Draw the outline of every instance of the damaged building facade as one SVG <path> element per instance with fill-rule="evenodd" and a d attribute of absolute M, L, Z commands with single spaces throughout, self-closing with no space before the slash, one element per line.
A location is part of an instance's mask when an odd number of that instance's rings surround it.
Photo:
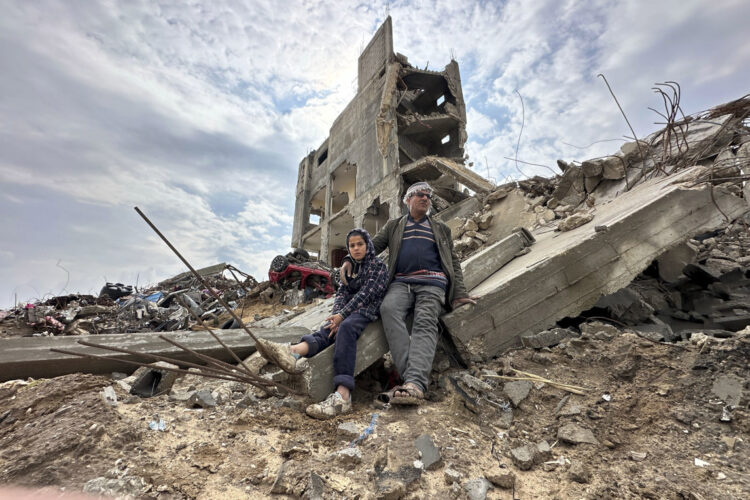
<path fill-rule="evenodd" d="M 358 93 L 332 125 L 328 139 L 299 163 L 292 245 L 317 255 L 321 261 L 337 267 L 346 253 L 345 236 L 352 227 L 363 227 L 374 234 L 390 219 L 404 214 L 400 199 L 406 186 L 418 180 L 430 181 L 436 187 L 435 209 L 439 211 L 468 197 L 463 188 L 484 192 L 490 189 L 489 183 L 463 166 L 466 136 L 466 110 L 462 93 L 458 63 L 452 60 L 442 72 L 414 68 L 402 54 L 393 53 L 392 20 L 388 17 L 358 59 Z"/>

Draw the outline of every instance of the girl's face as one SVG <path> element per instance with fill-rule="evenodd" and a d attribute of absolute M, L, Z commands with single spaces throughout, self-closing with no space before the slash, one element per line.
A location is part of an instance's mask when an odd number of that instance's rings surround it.
<path fill-rule="evenodd" d="M 352 258 L 358 261 L 362 260 L 366 254 L 366 244 L 362 236 L 355 234 L 349 237 L 348 244 L 348 249 L 350 254 Z"/>

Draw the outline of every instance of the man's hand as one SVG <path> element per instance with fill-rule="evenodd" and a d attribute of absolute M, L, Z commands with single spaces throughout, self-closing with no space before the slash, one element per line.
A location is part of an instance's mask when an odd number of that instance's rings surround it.
<path fill-rule="evenodd" d="M 352 267 L 351 261 L 345 260 L 341 266 L 339 276 L 341 281 L 344 285 L 348 285 L 348 280 L 346 279 L 351 277 Z"/>
<path fill-rule="evenodd" d="M 455 309 L 462 306 L 466 304 L 472 304 L 476 305 L 476 300 L 480 298 L 480 296 L 469 296 L 471 297 L 466 297 L 460 298 L 453 300 L 452 304 L 452 308 Z"/>
<path fill-rule="evenodd" d="M 343 317 L 339 314 L 330 315 L 326 320 L 328 324 L 327 328 L 330 330 L 329 337 L 330 338 L 335 336 L 338 330 L 339 326 L 343 320 Z"/>

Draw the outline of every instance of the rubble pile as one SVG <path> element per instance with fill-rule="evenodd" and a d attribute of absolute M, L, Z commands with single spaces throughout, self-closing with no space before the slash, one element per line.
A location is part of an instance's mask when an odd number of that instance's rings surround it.
<path fill-rule="evenodd" d="M 4 317 L 0 318 L 0 332 L 5 337 L 16 336 L 97 335 L 104 334 L 188 330 L 197 324 L 193 314 L 211 326 L 220 326 L 220 318 L 225 320 L 226 311 L 201 283 L 189 273 L 183 273 L 156 284 L 138 289 L 118 283 L 106 283 L 98 297 L 87 295 L 71 295 L 54 297 L 44 301 L 31 302 L 4 312 Z M 221 264 L 200 270 L 201 276 L 233 309 L 238 307 L 238 301 L 246 296 L 257 296 L 264 287 L 252 277 L 227 264 Z M 232 278 L 224 276 L 226 270 Z"/>
<path fill-rule="evenodd" d="M 628 286 L 612 295 L 602 297 L 593 308 L 582 313 L 578 320 L 593 317 L 610 320 L 616 324 L 634 327 L 642 334 L 655 341 L 669 341 L 684 340 L 697 333 L 725 339 L 750 325 L 750 232 L 746 224 L 741 219 L 721 229 L 697 236 L 664 254 Z"/>
<path fill-rule="evenodd" d="M 382 365 L 358 377 L 353 414 L 331 421 L 315 421 L 304 416 L 305 398 L 263 392 L 242 384 L 187 375 L 160 383 L 158 393 L 136 396 L 130 391 L 147 370 L 142 370 L 127 379 L 77 374 L 30 382 L 13 381 L 0 384 L 0 481 L 32 486 L 50 485 L 112 496 L 148 498 L 226 498 L 287 496 L 293 498 L 414 498 L 418 497 L 505 498 L 744 498 L 750 491 L 748 471 L 750 421 L 747 358 L 750 354 L 750 328 L 730 338 L 696 338 L 667 345 L 651 342 L 627 330 L 591 321 L 583 326 L 581 335 L 548 347 L 518 349 L 490 362 L 462 369 L 442 349 L 436 360 L 428 403 L 418 408 L 384 408 L 373 403 L 373 396 L 387 381 L 387 369 Z M 248 363 L 254 371 L 265 369 L 255 355 Z"/>
<path fill-rule="evenodd" d="M 750 194 L 750 187 L 742 185 L 750 175 L 750 128 L 747 123 L 750 112 L 750 97 L 747 96 L 671 123 L 644 139 L 623 144 L 614 154 L 581 162 L 558 160 L 557 165 L 563 174 L 549 179 L 537 176 L 521 181 L 504 184 L 485 195 L 478 195 L 482 210 L 463 218 L 454 227 L 454 247 L 461 256 L 467 257 L 498 240 L 488 235 L 487 230 L 494 229 L 492 218 L 501 218 L 509 196 L 514 194 L 523 198 L 523 208 L 513 205 L 518 225 L 535 229 L 545 227 L 560 231 L 569 231 L 591 221 L 599 206 L 652 178 L 671 175 L 683 169 L 697 165 L 702 167 L 695 176 L 694 183 L 708 182 L 747 199 Z"/>

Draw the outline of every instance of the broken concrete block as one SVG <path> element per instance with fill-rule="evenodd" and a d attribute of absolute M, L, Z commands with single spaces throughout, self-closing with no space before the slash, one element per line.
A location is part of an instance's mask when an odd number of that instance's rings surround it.
<path fill-rule="evenodd" d="M 744 383 L 742 379 L 733 374 L 724 374 L 717 377 L 714 382 L 711 390 L 714 395 L 728 405 L 733 406 L 738 406 L 742 397 Z"/>
<path fill-rule="evenodd" d="M 552 455 L 552 451 L 551 447 L 547 441 L 543 440 L 536 444 L 537 452 L 535 458 L 538 464 L 550 459 Z"/>
<path fill-rule="evenodd" d="M 528 444 L 515 448 L 510 451 L 512 461 L 520 470 L 528 470 L 532 468 L 535 462 L 536 446 L 529 444 Z"/>
<path fill-rule="evenodd" d="M 552 196 L 559 201 L 564 204 L 575 206 L 579 205 L 585 198 L 584 175 L 580 166 L 571 165 L 563 174 Z"/>
<path fill-rule="evenodd" d="M 118 403 L 116 394 L 114 390 L 113 386 L 106 386 L 101 392 L 102 397 L 106 403 L 112 406 L 117 406 Z"/>
<path fill-rule="evenodd" d="M 559 428 L 557 438 L 569 444 L 599 444 L 592 431 L 582 427 L 574 423 L 569 423 Z"/>
<path fill-rule="evenodd" d="M 624 288 L 612 294 L 602 297 L 597 302 L 594 307 L 606 310 L 608 316 L 621 322 L 631 324 L 643 322 L 650 318 L 654 314 L 654 309 L 642 299 L 636 292 L 629 288 Z"/>
<path fill-rule="evenodd" d="M 626 175 L 626 163 L 618 156 L 610 156 L 605 159 L 602 164 L 602 179 L 615 180 L 623 179 Z"/>
<path fill-rule="evenodd" d="M 501 200 L 507 196 L 509 192 L 513 190 L 513 188 L 506 186 L 497 189 L 488 195 L 485 201 L 488 203 L 492 203 Z"/>
<path fill-rule="evenodd" d="M 476 222 L 472 219 L 467 219 L 466 221 L 460 230 L 461 233 L 465 233 L 468 231 L 476 231 L 480 228 L 479 227 Z"/>
<path fill-rule="evenodd" d="M 580 325 L 582 337 L 586 336 L 593 337 L 597 334 L 603 332 L 608 338 L 613 338 L 621 333 L 619 329 L 612 325 L 598 321 L 591 321 Z"/>
<path fill-rule="evenodd" d="M 471 290 L 482 281 L 508 263 L 522 250 L 526 247 L 533 244 L 535 240 L 528 230 L 522 229 L 491 245 L 464 261 L 461 266 L 464 279 L 464 284 L 467 290 Z"/>
<path fill-rule="evenodd" d="M 694 282 L 705 288 L 711 284 L 720 280 L 720 274 L 705 266 L 700 264 L 689 264 L 683 269 L 683 273 L 687 276 Z"/>
<path fill-rule="evenodd" d="M 446 468 L 444 471 L 444 479 L 446 484 L 449 485 L 453 484 L 454 482 L 458 482 L 462 478 L 462 474 L 458 471 L 452 468 Z"/>
<path fill-rule="evenodd" d="M 347 465 L 352 466 L 358 464 L 362 461 L 362 454 L 361 450 L 357 447 L 348 447 L 338 451 L 333 454 L 333 458 L 339 463 L 343 465 Z"/>
<path fill-rule="evenodd" d="M 492 212 L 488 212 L 482 214 L 477 222 L 480 230 L 487 230 L 490 226 L 493 218 L 493 214 Z"/>
<path fill-rule="evenodd" d="M 360 432 L 359 426 L 352 422 L 345 422 L 340 424 L 337 428 L 337 434 L 345 439 L 350 440 L 356 439 L 359 436 Z"/>
<path fill-rule="evenodd" d="M 515 381 L 506 382 L 503 387 L 503 392 L 511 401 L 516 408 L 528 395 L 533 385 L 531 381 L 525 380 Z"/>
<path fill-rule="evenodd" d="M 491 485 L 486 479 L 482 477 L 483 478 L 475 478 L 468 481 L 464 483 L 463 487 L 467 495 L 470 500 L 485 500 L 486 497 Z"/>
<path fill-rule="evenodd" d="M 192 393 L 186 404 L 187 408 L 195 408 L 199 407 L 205 409 L 214 408 L 217 404 L 212 395 L 210 391 L 206 390 L 199 390 Z"/>
<path fill-rule="evenodd" d="M 563 232 L 572 230 L 581 226 L 591 221 L 594 217 L 593 213 L 574 213 L 567 217 L 558 224 L 558 230 Z"/>
<path fill-rule="evenodd" d="M 178 369 L 178 366 L 168 363 L 160 361 L 152 364 L 148 367 L 140 367 L 133 375 L 135 378 L 130 390 L 131 394 L 143 397 L 151 397 L 169 392 L 172 386 L 179 375 L 178 373 L 161 369 L 162 368 Z"/>
<path fill-rule="evenodd" d="M 575 333 L 570 330 L 562 328 L 552 328 L 554 329 L 547 330 L 534 334 L 529 334 L 521 336 L 521 342 L 525 347 L 536 348 L 550 347 L 558 344 L 565 339 L 575 336 Z"/>
<path fill-rule="evenodd" d="M 657 260 L 658 269 L 660 278 L 666 282 L 671 283 L 677 281 L 683 274 L 683 270 L 686 265 L 694 263 L 697 255 L 697 249 L 688 243 L 684 242 L 662 254 Z"/>
<path fill-rule="evenodd" d="M 602 175 L 597 175 L 599 176 L 585 177 L 584 182 L 584 186 L 587 193 L 592 193 L 601 182 L 602 180 Z"/>
<path fill-rule="evenodd" d="M 423 469 L 407 465 L 399 467 L 396 471 L 383 470 L 376 478 L 376 488 L 375 497 L 381 499 L 399 499 L 405 496 L 411 485 L 420 479 Z"/>
<path fill-rule="evenodd" d="M 424 466 L 425 470 L 433 470 L 442 466 L 442 457 L 439 448 L 435 445 L 431 436 L 427 434 L 423 434 L 416 439 L 415 446 L 419 453 L 420 459 Z"/>
<path fill-rule="evenodd" d="M 602 171 L 602 162 L 599 158 L 594 160 L 589 160 L 582 162 L 581 167 L 584 176 L 588 178 L 591 177 L 597 177 L 601 175 Z"/>
<path fill-rule="evenodd" d="M 81 337 L 60 337 L 25 337 L 4 339 L 3 348 L 0 352 L 0 381 L 21 377 L 46 378 L 77 372 L 107 374 L 122 367 L 121 359 L 134 359 L 132 355 L 76 344 Z M 164 341 L 152 332 L 143 333 L 102 334 L 84 338 L 94 343 L 178 359 L 193 360 L 193 356 Z M 161 333 L 200 353 L 227 362 L 235 362 L 229 353 L 206 331 L 177 331 Z M 254 342 L 243 329 L 215 330 L 220 339 L 242 359 L 255 351 Z M 306 328 L 284 326 L 276 328 L 252 328 L 258 336 L 278 342 L 296 341 L 311 330 Z M 51 348 L 69 350 L 86 354 L 94 354 L 105 358 L 92 359 L 50 351 Z"/>
<path fill-rule="evenodd" d="M 486 479 L 490 481 L 493 485 L 503 489 L 510 489 L 514 487 L 516 478 L 514 473 L 503 467 L 495 466 L 484 473 Z"/>
<path fill-rule="evenodd" d="M 570 467 L 568 471 L 568 476 L 574 481 L 585 484 L 589 482 L 592 476 L 590 469 L 580 460 L 576 460 L 572 462 Z"/>

